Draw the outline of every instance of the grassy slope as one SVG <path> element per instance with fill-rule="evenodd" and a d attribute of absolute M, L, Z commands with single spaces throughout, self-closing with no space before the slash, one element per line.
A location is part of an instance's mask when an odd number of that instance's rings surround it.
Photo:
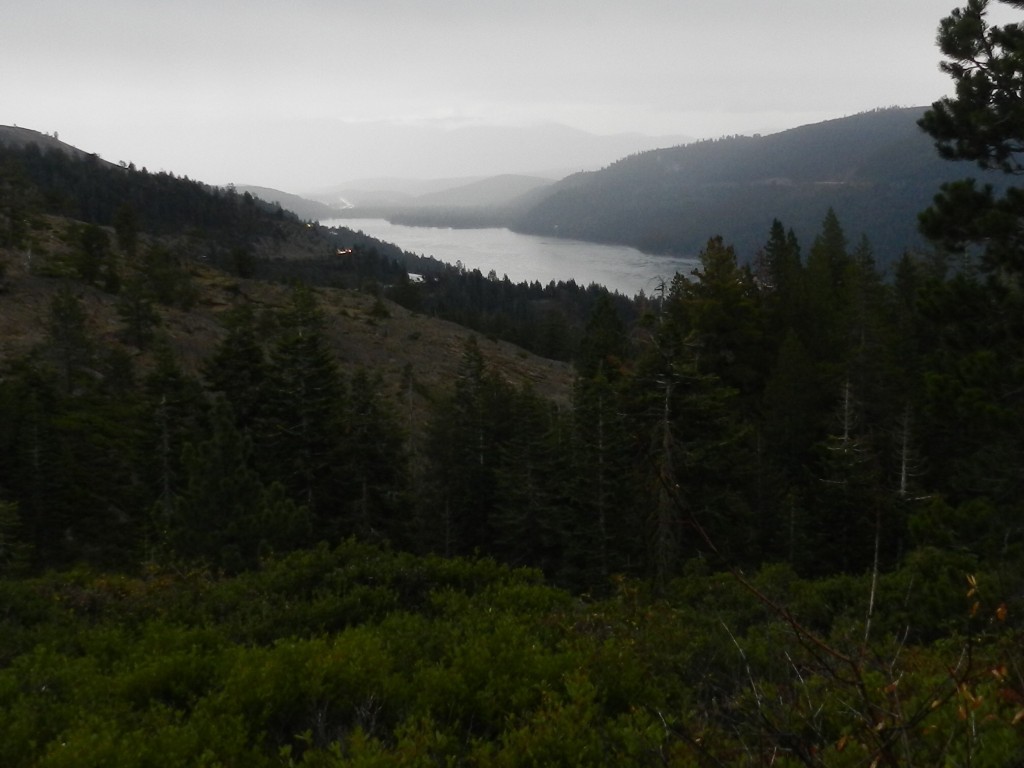
<path fill-rule="evenodd" d="M 329 337 L 342 370 L 347 373 L 363 367 L 382 374 L 388 393 L 399 399 L 403 372 L 410 365 L 419 391 L 432 394 L 448 387 L 460 362 L 464 340 L 474 333 L 456 324 L 416 314 L 385 300 L 386 314 L 374 309 L 374 297 L 351 290 L 315 288 L 327 318 Z M 0 261 L 6 262 L 4 289 L 0 296 L 0 363 L 14 359 L 45 339 L 47 314 L 53 297 L 67 281 L 37 274 L 41 265 L 67 254 L 71 248 L 60 238 L 69 221 L 47 216 L 45 229 L 36 233 L 34 252 L 0 250 Z M 283 285 L 233 277 L 195 260 L 190 267 L 194 284 L 199 290 L 199 299 L 189 311 L 159 306 L 163 330 L 186 368 L 198 370 L 200 362 L 210 354 L 226 333 L 218 319 L 229 308 L 248 302 L 258 309 L 279 309 L 288 305 L 290 288 Z M 539 394 L 564 402 L 568 400 L 572 375 L 570 365 L 543 359 L 502 341 L 487 341 L 480 345 L 489 366 L 515 384 L 530 383 Z M 73 280 L 70 285 L 85 303 L 93 332 L 105 344 L 117 345 L 121 324 L 116 311 L 117 297 Z M 294 240 L 276 245 L 277 256 L 308 256 L 308 244 Z M 140 360 L 144 367 L 149 357 L 141 353 Z"/>

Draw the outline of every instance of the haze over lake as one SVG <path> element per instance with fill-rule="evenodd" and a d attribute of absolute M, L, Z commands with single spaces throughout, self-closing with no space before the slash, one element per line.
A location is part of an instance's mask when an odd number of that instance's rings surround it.
<path fill-rule="evenodd" d="M 544 285 L 552 281 L 574 280 L 583 287 L 594 282 L 631 297 L 642 291 L 650 295 L 661 281 L 669 281 L 677 271 L 687 274 L 699 263 L 694 259 L 651 255 L 627 246 L 605 245 L 565 239 L 519 234 L 503 228 L 462 229 L 408 226 L 391 223 L 383 219 L 360 219 L 344 218 L 321 221 L 324 226 L 348 228 L 394 244 L 409 252 L 434 258 L 453 265 L 460 262 L 468 269 L 478 269 L 486 276 L 492 269 L 499 278 L 507 275 L 512 282 L 539 282 Z"/>

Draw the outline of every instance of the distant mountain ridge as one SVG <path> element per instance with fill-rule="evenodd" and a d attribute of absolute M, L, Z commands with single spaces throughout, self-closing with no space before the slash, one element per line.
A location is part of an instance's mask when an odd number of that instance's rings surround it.
<path fill-rule="evenodd" d="M 495 176 L 474 178 L 425 180 L 399 179 L 387 179 L 358 181 L 313 195 L 313 199 L 336 207 L 343 203 L 350 215 L 364 216 L 376 209 L 388 210 L 430 208 L 489 208 L 515 205 L 524 198 L 538 193 L 556 182 L 554 178 L 515 174 L 503 174 Z"/>
<path fill-rule="evenodd" d="M 240 193 L 248 193 L 264 201 L 277 204 L 305 220 L 322 221 L 350 216 L 364 217 L 385 210 L 427 208 L 484 208 L 488 210 L 510 206 L 543 194 L 543 190 L 555 183 L 554 179 L 507 174 L 499 176 L 477 179 L 434 180 L 418 182 L 410 180 L 406 188 L 420 187 L 429 190 L 420 194 L 398 192 L 396 188 L 406 183 L 402 180 L 366 181 L 366 189 L 352 189 L 338 188 L 332 191 L 320 193 L 313 199 L 266 187 L 253 185 L 235 185 L 234 189 Z"/>
<path fill-rule="evenodd" d="M 417 196 L 410 202 L 415 205 L 438 206 L 490 206 L 507 205 L 519 198 L 555 183 L 554 179 L 512 174 L 497 175 L 462 185 Z"/>
<path fill-rule="evenodd" d="M 738 136 L 633 152 L 596 170 L 573 173 L 556 182 L 538 175 L 450 176 L 432 179 L 386 178 L 350 183 L 302 197 L 264 187 L 237 187 L 313 221 L 343 217 L 345 204 L 355 205 L 348 215 L 385 217 L 405 224 L 461 227 L 504 226 L 523 233 L 633 246 L 648 253 L 694 257 L 711 236 L 720 235 L 735 247 L 742 260 L 754 259 L 776 217 L 795 232 L 807 251 L 829 207 L 835 210 L 851 244 L 866 234 L 881 265 L 892 262 L 905 250 L 923 245 L 917 230 L 917 214 L 929 205 L 943 182 L 973 176 L 999 187 L 1007 183 L 999 174 L 986 174 L 971 164 L 940 160 L 929 137 L 915 125 L 925 107 L 882 109 L 766 135 Z M 507 146 L 517 134 L 514 129 L 465 129 L 447 132 L 466 140 L 459 157 Z M 75 156 L 93 157 L 47 134 L 11 126 L 0 126 L 0 144 L 22 146 L 33 143 Z M 528 135 L 556 135 L 588 142 L 595 137 L 557 125 Z M 434 131 L 424 143 L 406 149 L 413 154 L 438 149 L 442 131 Z M 597 137 L 602 152 L 637 137 Z M 520 159 L 530 147 L 518 147 Z"/>
<path fill-rule="evenodd" d="M 752 260 L 764 243 L 774 218 L 794 230 L 807 252 L 829 208 L 835 210 L 852 245 L 866 234 L 881 265 L 889 264 L 906 250 L 924 245 L 917 231 L 917 214 L 929 205 L 943 182 L 983 174 L 974 165 L 940 160 L 930 139 L 916 124 L 926 107 L 881 109 L 765 135 L 737 136 L 635 152 L 597 170 L 574 173 L 554 183 L 537 183 L 515 196 L 515 186 L 502 182 L 523 177 L 501 176 L 487 179 L 383 180 L 353 186 L 350 216 L 378 216 L 408 225 L 468 227 L 503 226 L 522 233 L 628 245 L 649 253 L 693 257 L 711 237 L 719 234 L 735 247 L 742 260 Z M 998 187 L 1006 180 L 991 174 L 984 180 Z"/>
<path fill-rule="evenodd" d="M 764 242 L 775 217 L 796 232 L 806 252 L 829 207 L 835 210 L 851 243 L 867 235 L 881 264 L 892 262 L 906 249 L 922 243 L 916 228 L 918 212 L 927 207 L 943 182 L 982 174 L 974 165 L 940 160 L 929 138 L 915 124 L 926 108 L 885 109 L 805 126 L 766 136 L 734 137 L 639 153 L 618 161 L 599 171 L 575 174 L 548 188 L 546 195 L 525 212 L 510 215 L 508 225 L 520 232 L 630 245 L 648 252 L 695 256 L 710 236 L 721 235 L 736 247 L 742 259 L 752 259 Z"/>
<path fill-rule="evenodd" d="M 477 179 L 508 174 L 561 178 L 571 173 L 598 169 L 631 153 L 693 141 L 691 137 L 680 135 L 646 135 L 637 133 L 597 134 L 559 124 L 448 126 L 442 123 L 370 122 L 327 122 L 317 125 L 295 125 L 294 143 L 282 148 L 283 156 L 300 163 L 312 147 L 316 147 L 318 175 L 338 180 L 325 185 L 328 190 L 336 186 L 349 186 L 352 179 Z M 323 199 L 308 188 L 293 190 L 308 198 Z"/>
<path fill-rule="evenodd" d="M 256 197 L 267 202 L 279 204 L 283 209 L 290 211 L 303 220 L 312 221 L 319 221 L 334 218 L 339 215 L 339 209 L 330 205 L 276 189 L 261 186 L 249 185 L 235 185 L 235 191 L 242 193 L 247 192 Z"/>

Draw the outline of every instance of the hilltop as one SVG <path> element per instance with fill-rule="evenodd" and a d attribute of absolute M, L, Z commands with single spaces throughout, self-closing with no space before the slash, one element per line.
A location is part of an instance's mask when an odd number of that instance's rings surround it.
<path fill-rule="evenodd" d="M 334 218 L 340 215 L 341 211 L 338 207 L 273 188 L 254 185 L 236 185 L 235 190 L 241 194 L 248 193 L 259 199 L 278 205 L 302 219 L 309 221 L 319 221 Z"/>
<path fill-rule="evenodd" d="M 57 133 L 51 135 L 31 129 L 15 126 L 8 126 L 0 125 L 0 145 L 12 148 L 22 148 L 28 146 L 36 146 L 43 150 L 55 150 L 67 155 L 76 159 L 84 159 L 90 155 L 86 152 L 62 141 Z"/>

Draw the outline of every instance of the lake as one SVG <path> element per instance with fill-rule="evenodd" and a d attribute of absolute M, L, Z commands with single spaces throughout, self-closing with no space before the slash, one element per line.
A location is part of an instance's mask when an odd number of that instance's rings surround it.
<path fill-rule="evenodd" d="M 408 226 L 391 223 L 383 219 L 342 218 L 320 221 L 323 226 L 348 228 L 396 245 L 408 252 L 431 257 L 453 265 L 459 262 L 468 269 L 478 269 L 486 276 L 492 269 L 499 278 L 506 275 L 514 282 L 541 282 L 576 280 L 579 285 L 599 284 L 628 296 L 634 296 L 642 290 L 649 295 L 656 289 L 660 281 L 669 281 L 677 271 L 688 274 L 698 263 L 695 259 L 650 255 L 630 247 L 598 244 L 565 239 L 519 234 L 503 228 L 462 229 Z"/>

